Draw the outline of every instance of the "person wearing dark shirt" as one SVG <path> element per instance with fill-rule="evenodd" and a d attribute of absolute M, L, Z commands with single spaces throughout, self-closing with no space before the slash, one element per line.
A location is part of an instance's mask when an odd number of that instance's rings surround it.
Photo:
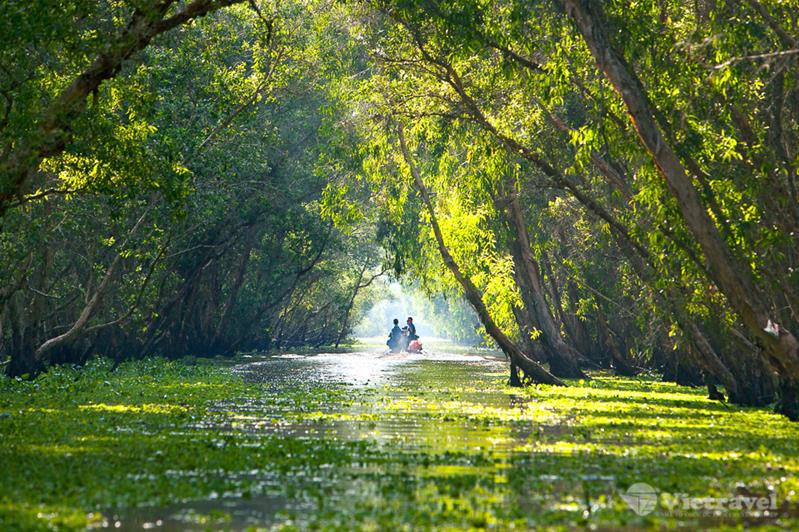
<path fill-rule="evenodd" d="M 413 323 L 413 318 L 408 316 L 407 321 L 407 325 L 409 337 L 410 342 L 411 341 L 416 340 L 420 337 L 416 334 L 416 328 L 414 324 Z"/>
<path fill-rule="evenodd" d="M 398 319 L 394 319 L 393 322 L 394 325 L 389 335 L 389 338 L 387 342 L 388 347 L 393 351 L 398 351 L 401 347 L 401 341 L 402 331 L 398 325 Z"/>

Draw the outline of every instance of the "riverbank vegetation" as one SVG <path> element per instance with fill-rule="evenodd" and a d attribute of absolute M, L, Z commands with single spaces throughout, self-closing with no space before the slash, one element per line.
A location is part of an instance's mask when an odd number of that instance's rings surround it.
<path fill-rule="evenodd" d="M 481 341 L 504 352 L 504 381 L 492 374 L 480 396 L 489 411 L 492 398 L 512 393 L 547 406 L 524 423 L 553 411 L 576 456 L 584 452 L 625 486 L 624 467 L 639 462 L 648 475 L 662 462 L 680 474 L 696 466 L 694 490 L 731 492 L 735 475 L 708 484 L 709 469 L 734 462 L 745 486 L 776 490 L 782 500 L 793 500 L 796 455 L 788 448 L 799 413 L 799 21 L 797 0 L 500 1 L 316 0 L 6 0 L 0 4 L 0 282 L 1 451 L 13 464 L 15 482 L 29 466 L 45 488 L 41 499 L 17 483 L 3 501 L 5 516 L 34 526 L 51 514 L 69 526 L 82 526 L 91 508 L 151 503 L 159 488 L 168 500 L 219 491 L 186 476 L 173 494 L 158 463 L 139 480 L 106 445 L 152 457 L 171 436 L 191 459 L 229 460 L 214 449 L 228 444 L 190 424 L 226 404 L 220 385 L 243 401 L 269 393 L 214 365 L 167 362 L 330 347 L 341 352 L 364 315 L 400 284 L 429 299 L 426 308 L 451 338 Z M 477 523 L 537 526 L 515 508 L 482 510 L 449 486 L 412 518 L 433 526 L 453 520 L 456 506 Z M 38 466 L 94 468 L 100 455 L 148 486 L 127 497 L 122 486 L 90 493 Z M 265 465 L 281 445 L 300 445 L 299 455 L 316 453 L 301 440 L 266 433 L 259 450 L 230 451 L 231 471 L 250 459 Z M 336 464 L 383 452 L 366 440 L 321 443 Z M 546 525 L 583 523 L 574 517 L 534 503 Z M 394 469 L 387 478 L 413 500 L 434 487 L 406 484 Z M 481 407 L 449 401 L 454 417 L 483 420 Z M 626 442 L 644 442 L 636 459 L 617 458 Z M 541 467 L 571 468 L 578 459 L 546 459 Z M 142 424 L 144 437 L 122 438 L 128 422 Z M 379 526 L 390 516 L 366 510 L 365 522 Z M 624 525 L 611 507 L 607 526 Z M 438 465 L 461 466 L 456 452 Z M 285 401 L 306 401 L 286 387 Z M 593 423 L 612 436 L 598 441 Z M 565 509 L 582 503 L 553 497 Z M 622 420 L 604 419 L 617 407 Z M 391 489 L 377 481 L 368 489 Z"/>
<path fill-rule="evenodd" d="M 797 525 L 795 509 L 799 455 L 795 444 L 799 428 L 762 409 L 727 406 L 704 397 L 701 391 L 649 378 L 621 379 L 602 375 L 564 387 L 507 388 L 502 363 L 422 360 L 394 367 L 392 381 L 364 387 L 327 379 L 311 380 L 302 377 L 315 357 L 267 360 L 236 373 L 217 362 L 167 362 L 159 358 L 124 363 L 114 370 L 112 361 L 94 361 L 82 369 L 60 367 L 33 381 L 5 379 L 0 390 L 0 430 L 3 434 L 0 521 L 3 529 L 82 529 L 87 526 L 160 526 L 243 529 L 247 527 L 381 529 L 498 527 L 509 528 L 596 526 L 612 528 L 713 527 L 742 523 L 788 528 Z M 621 497 L 629 485 L 644 482 L 663 493 L 696 497 L 774 497 L 776 510 L 713 511 L 676 507 L 663 495 L 653 512 L 637 516 Z"/>
<path fill-rule="evenodd" d="M 771 405 L 793 420 L 799 417 L 798 256 L 796 25 L 793 3 L 759 1 L 610 3 L 601 7 L 582 1 L 520 2 L 293 2 L 196 0 L 192 2 L 67 2 L 58 10 L 48 2 L 4 2 L 0 124 L 0 350 L 8 376 L 34 375 L 54 363 L 81 363 L 97 353 L 119 361 L 147 356 L 230 355 L 242 350 L 342 343 L 364 309 L 380 297 L 384 276 L 414 282 L 432 296 L 469 301 L 480 332 L 511 359 L 510 381 L 558 382 L 604 368 L 626 377 L 651 368 L 682 384 L 708 385 L 709 395 L 743 405 Z"/>

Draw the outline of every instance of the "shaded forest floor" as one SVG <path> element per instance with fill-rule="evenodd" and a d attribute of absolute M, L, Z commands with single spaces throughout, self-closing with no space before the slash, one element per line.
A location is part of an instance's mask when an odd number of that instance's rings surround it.
<path fill-rule="evenodd" d="M 706 527 L 736 525 L 799 527 L 799 426 L 764 410 L 738 408 L 706 400 L 704 392 L 648 379 L 619 379 L 599 375 L 566 388 L 534 387 L 522 390 L 507 388 L 504 364 L 490 357 L 447 353 L 414 356 L 358 352 L 272 356 L 229 363 L 148 360 L 129 363 L 110 373 L 110 364 L 101 360 L 80 371 L 59 367 L 33 382 L 0 379 L 0 529 L 24 529 L 104 527 L 174 529 L 310 528 L 366 529 L 596 526 L 602 528 Z M 760 495 L 776 503 L 777 510 L 729 510 L 730 504 Z M 641 482 L 654 488 L 653 507 L 639 504 L 648 494 L 631 499 L 627 488 Z M 701 497 L 724 498 L 722 509 L 685 508 Z M 637 505 L 639 516 L 622 495 Z"/>

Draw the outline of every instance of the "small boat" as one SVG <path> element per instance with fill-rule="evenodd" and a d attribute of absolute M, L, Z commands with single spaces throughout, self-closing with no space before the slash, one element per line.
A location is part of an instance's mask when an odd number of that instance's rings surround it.
<path fill-rule="evenodd" d="M 407 350 L 410 353 L 421 353 L 423 349 L 423 346 L 421 342 L 417 339 L 411 341 L 408 345 Z"/>

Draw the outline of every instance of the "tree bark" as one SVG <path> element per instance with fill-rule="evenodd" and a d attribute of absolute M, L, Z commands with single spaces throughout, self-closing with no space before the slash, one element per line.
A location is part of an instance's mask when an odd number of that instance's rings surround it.
<path fill-rule="evenodd" d="M 628 359 L 625 345 L 620 345 L 617 335 L 610 326 L 600 304 L 597 314 L 597 324 L 602 336 L 604 337 L 606 350 L 610 353 L 614 370 L 617 375 L 622 376 L 635 376 L 638 372 Z"/>
<path fill-rule="evenodd" d="M 540 329 L 542 341 L 549 351 L 550 371 L 555 375 L 567 378 L 587 378 L 579 367 L 579 361 L 583 356 L 563 341 L 544 293 L 544 288 L 539 265 L 532 253 L 529 235 L 513 182 L 506 213 L 513 235 L 511 243 L 512 256 L 520 284 L 522 300 Z"/>
<path fill-rule="evenodd" d="M 136 53 L 146 48 L 154 37 L 192 20 L 224 7 L 245 1 L 243 0 L 194 0 L 172 16 L 164 18 L 174 0 L 158 1 L 151 10 L 137 9 L 125 29 L 110 42 L 105 51 L 96 57 L 91 65 L 73 80 L 40 115 L 31 134 L 9 146 L 7 150 L 0 150 L 4 155 L 0 162 L 0 219 L 4 215 L 14 199 L 25 192 L 29 179 L 36 171 L 44 158 L 53 156 L 62 152 L 72 137 L 71 127 L 74 119 L 84 111 L 88 96 L 97 90 L 103 82 L 116 76 L 124 62 Z"/>
<path fill-rule="evenodd" d="M 445 244 L 429 194 L 413 161 L 408 150 L 401 125 L 398 130 L 401 151 L 431 219 L 431 224 L 442 260 L 462 287 L 465 296 L 476 312 L 487 331 L 513 363 L 524 371 L 527 376 L 536 382 L 564 386 L 565 383 L 550 373 L 543 367 L 523 353 L 501 330 L 495 323 L 484 303 L 478 289 L 468 277 L 463 274 Z"/>
<path fill-rule="evenodd" d="M 38 366 L 42 364 L 45 355 L 51 350 L 76 338 L 85 327 L 92 316 L 99 306 L 108 288 L 121 260 L 121 255 L 117 255 L 106 272 L 100 284 L 82 311 L 79 317 L 68 331 L 58 336 L 52 338 L 46 341 L 35 350 L 33 358 L 34 366 Z"/>
<path fill-rule="evenodd" d="M 520 334 L 520 343 L 522 350 L 539 363 L 543 364 L 549 361 L 548 355 L 544 350 L 540 342 L 533 341 L 530 334 L 536 327 L 530 315 L 523 303 L 521 307 L 513 306 L 512 309 Z M 517 278 L 516 283 L 521 283 Z M 518 277 L 517 273 L 514 277 Z"/>
<path fill-rule="evenodd" d="M 81 334 L 101 303 L 122 260 L 124 252 L 131 237 L 139 228 L 149 213 L 149 206 L 136 222 L 119 248 L 119 252 L 117 253 L 98 286 L 81 312 L 78 318 L 68 331 L 60 335 L 47 340 L 36 349 L 33 355 L 33 366 L 36 371 L 44 362 L 45 356 L 56 347 L 72 341 Z"/>
<path fill-rule="evenodd" d="M 221 316 L 217 322 L 210 345 L 214 351 L 219 352 L 221 349 L 220 342 L 237 302 L 240 291 L 246 275 L 257 230 L 257 226 L 253 224 L 247 231 L 243 250 L 234 280 L 230 288 L 230 291 L 222 310 Z"/>
<path fill-rule="evenodd" d="M 697 364 L 705 371 L 708 376 L 713 376 L 719 379 L 720 383 L 724 385 L 728 395 L 732 399 L 740 398 L 740 392 L 737 380 L 728 368 L 721 360 L 705 336 L 693 321 L 685 319 L 683 324 L 700 354 L 697 358 Z"/>
<path fill-rule="evenodd" d="M 343 316 L 341 328 L 336 338 L 335 347 L 338 348 L 343 338 L 346 334 L 349 315 L 354 305 L 354 302 L 361 287 L 361 282 L 365 274 L 368 267 L 368 262 L 365 262 L 360 271 L 358 278 L 355 283 L 354 287 Z"/>
<path fill-rule="evenodd" d="M 336 336 L 335 347 L 338 348 L 341 342 L 347 333 L 349 318 L 351 312 L 356 298 L 358 294 L 361 290 L 370 286 L 374 280 L 383 275 L 386 271 L 382 271 L 370 277 L 370 279 L 365 283 L 361 283 L 368 268 L 369 263 L 367 260 L 360 271 L 358 279 L 355 284 L 351 297 L 345 310 L 340 331 Z"/>
<path fill-rule="evenodd" d="M 684 221 L 702 249 L 712 277 L 753 336 L 758 339 L 767 350 L 771 364 L 786 378 L 799 382 L 799 342 L 794 335 L 783 327 L 776 338 L 764 330 L 769 317 L 768 308 L 757 288 L 748 265 L 737 259 L 726 244 L 706 209 L 684 166 L 658 126 L 653 108 L 640 81 L 621 55 L 611 44 L 606 21 L 598 3 L 585 0 L 560 0 L 575 23 L 598 66 L 622 98 L 642 143 L 652 157 L 676 200 Z"/>
<path fill-rule="evenodd" d="M 705 335 L 685 310 L 684 296 L 677 287 L 669 286 L 664 297 L 660 292 L 655 292 L 656 296 L 675 318 L 677 323 L 690 340 L 695 348 L 692 359 L 699 368 L 703 370 L 708 378 L 714 378 L 724 385 L 732 402 L 740 404 L 749 404 L 752 399 L 744 396 L 740 386 L 740 382 L 721 359 Z M 630 234 L 620 235 L 614 230 L 613 236 L 628 259 L 639 277 L 646 284 L 651 286 L 654 282 L 650 273 L 654 268 L 655 263 L 644 248 L 631 246 Z M 609 161 L 595 151 L 592 155 L 592 161 L 614 189 L 619 191 L 628 202 L 632 201 L 632 193 L 626 180 L 613 161 Z M 665 235 L 688 254 L 697 265 L 707 274 L 707 270 L 686 244 L 675 237 L 674 233 L 662 228 Z M 571 128 L 557 116 L 542 107 L 552 124 L 563 133 L 571 133 Z M 650 230 L 642 226 L 642 231 Z"/>

